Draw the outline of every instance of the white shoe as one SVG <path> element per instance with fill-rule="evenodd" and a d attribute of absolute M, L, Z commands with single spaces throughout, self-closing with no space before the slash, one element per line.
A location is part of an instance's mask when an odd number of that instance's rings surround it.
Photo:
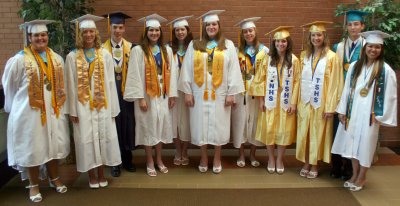
<path fill-rule="evenodd" d="M 40 191 L 38 194 L 30 196 L 29 197 L 32 202 L 37 203 L 42 201 L 42 197 Z M 34 185 L 29 185 L 25 187 L 29 189 L 31 188 L 40 186 L 37 184 Z"/>
<path fill-rule="evenodd" d="M 213 166 L 213 173 L 217 174 L 221 173 L 222 169 L 222 165 L 221 165 L 217 167 Z"/>

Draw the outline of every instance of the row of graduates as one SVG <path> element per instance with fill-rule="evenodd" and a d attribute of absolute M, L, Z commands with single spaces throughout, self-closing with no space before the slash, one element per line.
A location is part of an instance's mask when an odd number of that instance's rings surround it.
<path fill-rule="evenodd" d="M 163 162 L 161 152 L 162 144 L 175 141 L 177 148 L 174 164 L 188 165 L 187 142 L 201 147 L 201 157 L 198 170 L 205 173 L 208 169 L 207 145 L 214 145 L 213 173 L 222 172 L 221 155 L 221 146 L 228 143 L 232 137 L 235 147 L 240 148 L 240 155 L 236 164 L 242 168 L 245 164 L 243 143 L 252 143 L 250 161 L 253 166 L 260 165 L 255 156 L 255 146 L 266 144 L 269 157 L 268 172 L 284 173 L 283 158 L 285 147 L 297 141 L 296 157 L 305 164 L 299 175 L 314 179 L 318 174 L 317 161 L 322 160 L 329 163 L 333 129 L 332 118 L 339 100 L 346 111 L 348 93 L 359 94 L 349 89 L 341 96 L 344 79 L 341 60 L 330 50 L 324 22 L 315 22 L 305 25 L 310 28 L 305 50 L 298 59 L 292 53 L 293 43 L 290 37 L 289 27 L 280 27 L 273 31 L 273 39 L 270 50 L 257 40 L 255 21 L 259 18 L 249 18 L 240 22 L 241 34 L 238 49 L 221 34 L 218 15 L 223 10 L 213 10 L 201 16 L 202 24 L 200 40 L 193 40 L 186 17 L 178 18 L 171 23 L 174 29 L 171 45 L 166 47 L 162 42 L 161 24 L 165 19 L 155 14 L 139 20 L 145 24 L 145 29 L 139 45 L 132 48 L 131 44 L 122 38 L 125 14 L 110 15 L 112 36 L 102 47 L 95 22 L 103 18 L 90 15 L 86 15 L 77 19 L 77 49 L 68 54 L 64 70 L 62 58 L 47 47 L 48 38 L 46 25 L 48 21 L 33 21 L 26 24 L 31 44 L 7 62 L 3 80 L 6 99 L 5 110 L 10 113 L 8 128 L 8 151 L 9 165 L 27 173 L 30 183 L 30 199 L 35 202 L 43 200 L 38 187 L 39 166 L 46 164 L 51 184 L 55 187 L 57 192 L 64 193 L 67 189 L 58 178 L 56 160 L 66 157 L 69 152 L 69 134 L 65 114 L 69 114 L 73 123 L 78 172 L 89 172 L 89 186 L 93 188 L 106 187 L 108 183 L 104 175 L 103 165 L 118 167 L 122 163 L 126 169 L 134 170 L 131 157 L 133 124 L 135 120 L 135 145 L 144 145 L 148 175 L 156 176 L 155 162 L 160 172 L 167 173 L 168 169 Z M 338 154 L 361 161 L 360 165 L 370 167 L 370 157 L 365 155 L 375 142 L 371 141 L 363 145 L 352 143 L 356 149 L 346 149 Z M 396 119 L 393 115 L 395 98 L 382 94 L 385 104 L 381 120 L 377 114 L 378 121 L 387 125 L 396 125 Z M 396 91 L 393 72 L 388 65 L 384 64 L 385 93 Z M 375 39 L 382 39 L 382 33 L 370 33 L 371 44 L 376 44 Z M 366 133 L 376 139 L 379 124 L 373 124 L 373 133 Z M 274 145 L 278 145 L 278 158 L 274 160 Z M 349 128 L 354 127 L 361 131 L 354 122 L 349 121 Z M 152 146 L 156 149 L 156 162 L 152 156 Z M 337 148 L 348 147 L 349 141 Z M 365 134 L 358 133 L 355 141 Z M 353 98 L 353 105 L 357 105 L 357 98 Z M 370 72 L 363 79 L 369 78 Z M 369 103 L 374 102 L 371 96 Z M 371 88 L 368 94 L 374 92 Z"/>

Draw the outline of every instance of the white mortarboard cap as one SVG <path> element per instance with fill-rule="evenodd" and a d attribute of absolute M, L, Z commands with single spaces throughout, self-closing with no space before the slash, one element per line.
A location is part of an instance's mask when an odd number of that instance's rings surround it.
<path fill-rule="evenodd" d="M 192 15 L 190 16 L 185 16 L 177 18 L 167 24 L 168 25 L 173 24 L 173 28 L 188 26 L 189 26 L 187 19 L 191 18 L 192 17 L 194 16 Z"/>
<path fill-rule="evenodd" d="M 76 19 L 71 21 L 73 23 L 77 21 L 79 22 L 79 29 L 87 29 L 96 28 L 96 26 L 95 22 L 101 20 L 105 18 L 103 17 L 97 16 L 89 14 L 87 14 L 85 15 L 80 17 Z"/>
<path fill-rule="evenodd" d="M 53 20 L 33 20 L 29 22 L 26 22 L 20 26 L 26 26 L 27 28 L 27 33 L 34 33 L 47 32 L 48 30 L 46 25 L 51 23 L 56 22 Z"/>
<path fill-rule="evenodd" d="M 203 18 L 203 23 L 205 23 L 219 21 L 219 19 L 218 14 L 219 14 L 225 11 L 226 10 L 211 10 L 209 11 L 197 18 L 198 19 Z"/>
<path fill-rule="evenodd" d="M 254 22 L 262 18 L 260 17 L 250 17 L 252 18 L 248 18 L 244 19 L 236 24 L 234 25 L 236 26 L 240 26 L 242 30 L 245 29 L 251 28 L 255 28 L 256 26 Z"/>
<path fill-rule="evenodd" d="M 155 13 L 148 16 L 142 18 L 138 20 L 139 22 L 143 23 L 145 22 L 146 27 L 151 27 L 156 28 L 161 27 L 161 23 L 165 22 L 168 20 L 163 17 Z"/>
<path fill-rule="evenodd" d="M 365 38 L 366 38 L 366 43 L 377 44 L 383 44 L 385 38 L 387 38 L 392 37 L 392 36 L 388 34 L 378 30 L 373 30 L 375 31 L 366 31 L 359 34 Z"/>

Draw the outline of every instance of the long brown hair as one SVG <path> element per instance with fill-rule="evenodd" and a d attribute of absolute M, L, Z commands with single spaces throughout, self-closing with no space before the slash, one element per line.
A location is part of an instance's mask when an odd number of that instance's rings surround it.
<path fill-rule="evenodd" d="M 174 27 L 172 34 L 172 42 L 170 42 L 170 45 L 172 49 L 174 55 L 175 54 L 176 54 L 179 49 L 179 41 L 177 37 L 176 38 L 175 29 Z M 189 27 L 187 26 L 183 26 L 185 27 L 187 31 L 187 35 L 184 40 L 184 49 L 186 50 L 189 44 L 193 39 L 193 35 Z"/>
<path fill-rule="evenodd" d="M 290 36 L 286 38 L 287 44 L 287 46 L 284 57 L 283 64 L 287 66 L 287 69 L 291 68 L 292 64 L 292 58 L 293 42 Z M 276 47 L 275 44 L 276 40 L 274 39 L 271 44 L 270 47 L 269 56 L 270 54 L 271 60 L 270 65 L 273 66 L 277 67 L 278 62 L 280 61 L 280 57 Z"/>
<path fill-rule="evenodd" d="M 357 80 L 360 75 L 362 71 L 363 66 L 367 64 L 368 58 L 366 54 L 366 48 L 368 44 L 367 42 L 364 47 L 363 46 L 362 51 L 360 59 L 355 63 L 353 71 L 353 77 L 351 80 L 352 84 L 351 87 L 353 91 L 354 91 Z M 384 59 L 383 61 L 384 52 L 384 48 L 382 44 L 381 47 L 381 52 L 379 56 L 378 56 L 376 60 L 378 64 L 378 68 L 375 72 L 375 70 L 372 71 L 371 76 L 368 83 L 368 88 L 370 88 L 373 83 L 373 81 L 378 79 L 383 69 Z"/>
<path fill-rule="evenodd" d="M 206 27 L 207 23 L 203 25 L 202 30 L 202 39 L 200 40 L 194 40 L 193 43 L 193 48 L 196 50 L 203 51 L 201 52 L 206 52 L 207 44 L 208 43 L 210 39 L 207 34 L 206 29 Z M 218 32 L 215 38 L 215 42 L 216 40 L 218 44 L 218 49 L 223 50 L 227 49 L 226 48 L 225 42 L 225 38 L 222 34 L 221 26 L 219 21 L 217 21 L 219 27 Z"/>
<path fill-rule="evenodd" d="M 313 53 L 315 48 L 314 47 L 311 41 L 311 33 L 310 31 L 306 39 L 305 49 L 307 58 L 309 58 Z M 326 31 L 323 31 L 324 38 L 322 46 L 323 48 L 321 55 L 321 57 L 325 56 L 329 50 L 330 42 Z"/>
<path fill-rule="evenodd" d="M 141 35 L 139 43 L 147 59 L 148 58 L 153 54 L 151 54 L 149 53 L 149 49 L 151 44 L 149 38 L 148 40 L 147 34 L 149 30 L 150 27 L 146 27 L 144 34 Z M 161 51 L 163 55 L 165 58 L 166 63 L 169 64 L 169 60 L 167 50 L 163 42 L 163 33 L 160 26 L 160 36 L 158 40 L 157 41 L 158 46 L 161 48 Z"/>
<path fill-rule="evenodd" d="M 240 37 L 240 44 L 238 49 L 240 50 L 238 51 L 244 51 L 244 50 L 247 45 L 246 41 L 244 37 L 243 30 L 241 30 Z M 254 28 L 256 34 L 254 40 L 254 44 L 253 42 L 256 51 L 260 50 L 259 49 L 260 42 L 258 40 L 258 36 L 256 28 Z"/>
<path fill-rule="evenodd" d="M 84 49 L 84 44 L 83 35 L 84 29 L 80 29 L 79 32 L 79 34 L 77 38 L 78 38 L 76 42 L 76 48 L 79 49 Z M 102 43 L 101 42 L 101 38 L 99 34 L 99 32 L 96 28 L 95 31 L 95 33 L 94 48 L 98 49 L 101 48 Z"/>

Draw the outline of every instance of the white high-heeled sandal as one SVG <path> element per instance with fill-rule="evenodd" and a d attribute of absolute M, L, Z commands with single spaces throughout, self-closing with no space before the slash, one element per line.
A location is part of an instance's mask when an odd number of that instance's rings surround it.
<path fill-rule="evenodd" d="M 61 193 L 61 194 L 67 192 L 67 188 L 64 184 L 60 186 L 56 187 L 58 186 L 54 186 L 56 185 L 52 183 L 60 178 L 61 177 L 57 177 L 55 178 L 50 180 L 49 178 L 49 185 L 51 188 L 55 188 L 56 192 Z"/>
<path fill-rule="evenodd" d="M 32 196 L 30 195 L 29 197 L 32 202 L 37 203 L 42 201 L 42 197 L 40 192 L 37 194 Z M 37 184 L 34 185 L 30 185 L 26 186 L 27 189 L 31 189 L 32 188 L 40 186 Z"/>

